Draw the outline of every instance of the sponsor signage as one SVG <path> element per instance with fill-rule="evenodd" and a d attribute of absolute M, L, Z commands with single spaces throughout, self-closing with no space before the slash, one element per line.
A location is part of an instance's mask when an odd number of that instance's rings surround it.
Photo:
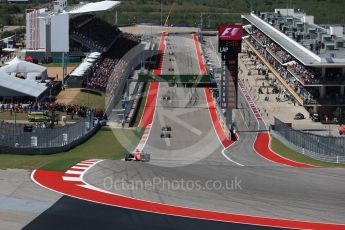
<path fill-rule="evenodd" d="M 37 147 L 38 143 L 38 141 L 37 136 L 31 136 L 30 140 L 31 138 L 31 146 L 33 147 Z"/>
<path fill-rule="evenodd" d="M 218 28 L 218 32 L 219 40 L 225 41 L 224 40 L 230 41 L 241 40 L 242 40 L 242 26 L 240 25 L 220 25 Z"/>
<path fill-rule="evenodd" d="M 242 36 L 242 26 L 240 25 L 220 25 L 218 28 L 218 52 L 221 53 L 237 53 L 241 52 Z"/>

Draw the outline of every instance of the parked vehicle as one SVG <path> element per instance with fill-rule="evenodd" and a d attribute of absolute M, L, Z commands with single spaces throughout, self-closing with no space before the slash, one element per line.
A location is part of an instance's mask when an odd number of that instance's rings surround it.
<path fill-rule="evenodd" d="M 295 113 L 294 120 L 301 120 L 305 119 L 305 116 L 301 113 L 297 113 L 296 115 Z"/>
<path fill-rule="evenodd" d="M 102 118 L 99 118 L 95 117 L 94 120 L 94 124 L 99 124 L 101 126 L 106 126 L 107 124 L 107 120 Z"/>
<path fill-rule="evenodd" d="M 28 113 L 28 120 L 31 122 L 40 122 L 49 121 L 50 119 L 50 117 L 48 111 L 44 110 L 30 110 Z"/>
<path fill-rule="evenodd" d="M 315 113 L 311 115 L 311 117 L 312 121 L 316 122 L 320 122 L 320 118 L 319 114 Z"/>

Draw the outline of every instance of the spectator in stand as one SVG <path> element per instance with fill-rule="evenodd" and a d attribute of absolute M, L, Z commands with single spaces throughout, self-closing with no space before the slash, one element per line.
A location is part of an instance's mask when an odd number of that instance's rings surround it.
<path fill-rule="evenodd" d="M 94 17 L 90 19 L 79 20 L 82 22 L 76 21 L 72 24 L 71 29 L 71 33 L 75 36 L 87 43 L 91 44 L 101 49 L 105 49 L 121 34 L 121 30 L 117 27 L 106 22 L 98 18 Z"/>
<path fill-rule="evenodd" d="M 128 63 L 124 60 L 122 58 L 127 52 L 135 46 L 140 43 L 140 37 L 127 33 L 123 33 L 123 34 L 113 45 L 108 52 L 103 55 L 99 63 L 95 64 L 94 67 L 84 75 L 84 81 L 83 85 L 86 85 L 86 80 L 89 79 L 88 87 L 99 90 L 104 91 L 108 90 L 110 92 L 116 89 L 124 79 L 123 72 L 127 67 Z"/>

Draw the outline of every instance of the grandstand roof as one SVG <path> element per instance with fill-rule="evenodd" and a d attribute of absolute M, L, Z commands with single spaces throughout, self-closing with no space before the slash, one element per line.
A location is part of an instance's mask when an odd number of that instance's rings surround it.
<path fill-rule="evenodd" d="M 85 61 L 83 62 L 75 69 L 74 69 L 72 73 L 69 74 L 72 76 L 83 76 L 86 71 L 92 66 L 92 63 L 88 62 L 89 61 Z"/>
<path fill-rule="evenodd" d="M 321 58 L 304 47 L 295 41 L 289 38 L 285 35 L 252 13 L 251 15 L 247 15 L 243 16 L 248 21 L 259 29 L 268 36 L 275 42 L 279 45 L 284 49 L 286 50 L 301 62 L 305 65 L 309 65 L 318 64 L 321 62 Z"/>
<path fill-rule="evenodd" d="M 298 41 L 282 32 L 278 29 L 278 25 L 281 24 L 282 16 L 275 18 L 271 14 L 269 17 L 271 21 L 266 17 L 262 18 L 252 13 L 249 15 L 242 15 L 242 18 L 246 19 L 248 22 L 256 27 L 269 37 L 276 43 L 302 63 L 304 66 L 323 67 L 345 67 L 345 50 L 342 44 L 345 40 L 342 30 L 342 27 L 338 26 L 331 26 L 327 29 L 319 26 L 311 22 L 301 20 L 299 13 L 294 13 L 293 15 L 283 16 L 287 19 L 295 19 L 295 23 L 300 25 L 304 23 L 306 32 L 301 31 L 297 29 L 299 34 L 304 34 L 307 36 L 298 39 L 300 40 Z M 325 46 L 330 46 L 331 48 L 322 49 L 320 52 L 316 52 L 310 49 L 310 44 L 315 44 L 322 41 Z M 284 25 L 288 28 L 292 36 L 291 28 L 296 29 L 296 27 L 291 26 L 291 21 Z M 309 29 L 315 32 L 310 33 Z M 322 36 L 318 38 L 314 36 Z M 325 38 L 330 40 L 324 40 Z"/>
<path fill-rule="evenodd" d="M 0 71 L 0 87 L 2 87 L 30 96 L 37 98 L 38 97 L 45 91 L 47 90 L 47 88 L 44 84 L 38 83 L 34 81 L 26 79 L 21 79 L 16 77 L 12 77 L 10 76 L 6 73 L 1 70 Z"/>
<path fill-rule="evenodd" d="M 106 11 L 111 9 L 119 5 L 120 3 L 120 1 L 114 1 L 106 0 L 104 1 L 88 3 L 83 5 L 79 5 L 75 8 L 69 11 L 68 13 L 71 14 L 76 14 L 89 13 L 93 12 Z"/>

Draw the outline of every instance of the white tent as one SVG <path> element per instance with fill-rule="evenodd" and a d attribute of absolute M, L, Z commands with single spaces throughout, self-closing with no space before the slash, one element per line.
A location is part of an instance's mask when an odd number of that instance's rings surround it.
<path fill-rule="evenodd" d="M 91 53 L 86 57 L 90 58 L 97 59 L 101 56 L 101 53 L 97 52 L 93 52 Z"/>
<path fill-rule="evenodd" d="M 24 73 L 25 75 L 29 73 L 37 73 L 41 75 L 43 80 L 47 77 L 47 68 L 44 67 L 40 65 L 35 64 L 30 62 L 24 61 L 17 57 L 14 58 L 14 59 L 6 63 L 7 65 L 4 66 L 0 68 L 3 71 L 8 74 L 17 73 Z"/>
<path fill-rule="evenodd" d="M 43 84 L 37 83 L 37 82 L 25 79 L 21 79 L 16 77 L 12 77 L 0 69 L 0 87 L 2 87 L 24 94 L 34 97 L 38 97 L 48 88 Z"/>

